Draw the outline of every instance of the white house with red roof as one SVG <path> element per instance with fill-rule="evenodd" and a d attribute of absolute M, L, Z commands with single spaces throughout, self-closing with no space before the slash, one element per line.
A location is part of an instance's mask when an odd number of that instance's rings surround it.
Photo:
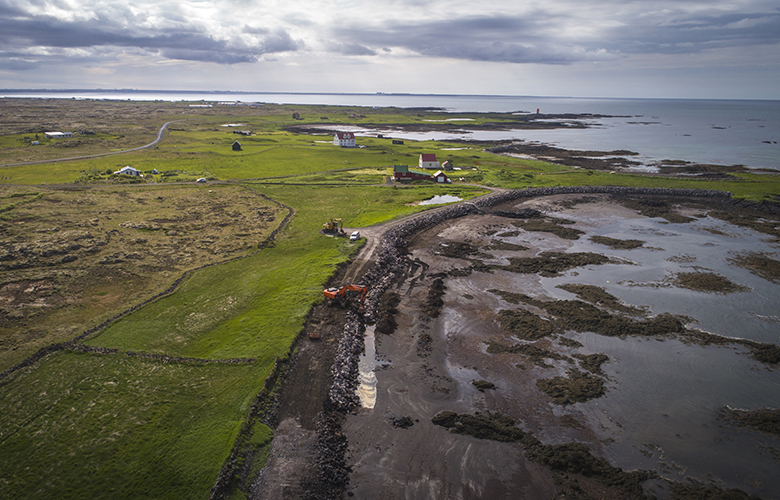
<path fill-rule="evenodd" d="M 428 153 L 424 153 L 420 155 L 419 162 L 419 168 L 428 169 L 439 169 L 440 167 L 439 163 L 436 158 L 435 154 Z"/>
<path fill-rule="evenodd" d="M 356 147 L 356 141 L 354 133 L 350 132 L 336 132 L 334 139 L 334 145 L 345 147 Z"/>

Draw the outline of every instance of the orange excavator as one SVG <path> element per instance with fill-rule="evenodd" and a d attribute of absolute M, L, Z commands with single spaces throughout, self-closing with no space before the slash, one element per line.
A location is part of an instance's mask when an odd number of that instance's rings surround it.
<path fill-rule="evenodd" d="M 367 287 L 362 285 L 350 284 L 339 288 L 328 288 L 323 291 L 324 297 L 329 300 L 331 304 L 339 304 L 342 308 L 347 304 L 352 297 L 359 296 L 359 307 L 362 308 L 364 302 L 367 294 Z"/>

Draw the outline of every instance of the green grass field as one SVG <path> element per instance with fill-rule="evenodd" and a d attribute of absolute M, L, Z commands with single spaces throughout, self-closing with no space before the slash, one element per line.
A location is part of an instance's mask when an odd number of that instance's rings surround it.
<path fill-rule="evenodd" d="M 406 141 L 400 146 L 385 138 L 359 138 L 364 148 L 344 149 L 333 146 L 331 134 L 293 134 L 282 127 L 318 124 L 431 125 L 442 116 L 434 112 L 315 106 L 275 106 L 193 109 L 185 103 L 62 103 L 61 107 L 37 101 L 14 103 L 0 108 L 0 163 L 83 155 L 147 144 L 164 121 L 177 120 L 158 148 L 92 159 L 0 168 L 0 228 L 5 247 L 17 252 L 22 236 L 36 243 L 42 268 L 5 268 L 0 287 L 28 300 L 23 327 L 12 332 L 2 322 L 23 310 L 9 306 L 0 323 L 0 358 L 6 368 L 44 345 L 70 339 L 94 324 L 162 291 L 184 272 L 233 257 L 241 258 L 190 273 L 177 290 L 127 315 L 83 341 L 88 346 L 118 349 L 113 354 L 57 352 L 0 380 L 0 498 L 207 498 L 257 395 L 277 358 L 286 358 L 311 306 L 322 300 L 322 287 L 340 264 L 353 257 L 359 245 L 317 232 L 332 216 L 342 218 L 346 227 L 362 228 L 424 210 L 416 203 L 441 193 L 468 199 L 487 191 L 466 183 L 505 188 L 578 185 L 612 185 L 722 189 L 751 200 L 775 199 L 780 193 L 777 175 L 739 174 L 717 180 L 600 172 L 489 154 L 480 145 Z M 466 180 L 446 186 L 421 182 L 402 187 L 385 183 L 394 163 L 415 166 L 421 152 L 431 152 L 461 168 L 450 176 Z M 68 263 L 39 249 L 67 247 L 65 236 L 89 238 L 136 256 L 95 267 L 112 273 L 85 272 L 88 253 Z M 43 122 L 65 131 L 94 126 L 96 134 L 70 146 L 24 143 Z M 272 245 L 255 253 L 257 243 L 282 221 L 285 211 L 258 194 L 293 208 L 294 216 Z M 128 164 L 150 176 L 137 185 L 108 174 Z M 57 299 L 61 311 L 47 321 L 32 306 L 37 298 Z M 128 355 L 126 351 L 211 360 L 208 364 L 157 360 Z M 257 448 L 267 444 L 273 431 L 255 421 L 248 444 Z M 513 115 L 459 114 L 477 124 L 517 120 Z M 65 288 L 78 273 L 92 277 L 84 288 Z M 235 124 L 254 133 L 248 138 L 231 133 Z M 226 183 L 192 184 L 199 176 Z M 22 107 L 30 118 L 27 123 L 15 121 Z M 212 362 L 229 358 L 245 359 L 236 365 Z M 238 153 L 230 147 L 236 139 L 244 145 Z M 79 292 L 79 308 L 67 305 Z M 107 276 L 122 276 L 122 281 L 109 283 Z M 41 297 L 23 295 L 36 288 Z M 164 249 L 170 260 L 159 261 Z"/>

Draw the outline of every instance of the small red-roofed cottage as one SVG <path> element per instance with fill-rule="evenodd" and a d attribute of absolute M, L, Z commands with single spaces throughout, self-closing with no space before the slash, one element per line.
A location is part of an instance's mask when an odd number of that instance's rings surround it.
<path fill-rule="evenodd" d="M 394 165 L 394 172 L 393 176 L 395 181 L 408 182 L 414 180 L 419 180 L 436 181 L 431 175 L 427 173 L 414 171 L 409 169 L 408 165 Z"/>
<path fill-rule="evenodd" d="M 433 177 L 437 183 L 451 183 L 451 181 L 443 171 L 440 170 L 433 174 Z"/>
<path fill-rule="evenodd" d="M 356 141 L 354 133 L 350 132 L 336 132 L 334 139 L 334 145 L 345 147 L 356 147 Z"/>
<path fill-rule="evenodd" d="M 420 168 L 429 169 L 439 169 L 440 167 L 439 163 L 436 158 L 436 154 L 426 153 L 420 154 L 419 165 Z"/>

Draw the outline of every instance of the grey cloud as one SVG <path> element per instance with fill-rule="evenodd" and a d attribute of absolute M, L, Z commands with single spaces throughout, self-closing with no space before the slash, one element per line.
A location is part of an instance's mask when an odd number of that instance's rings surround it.
<path fill-rule="evenodd" d="M 0 17 L 0 51 L 17 51 L 31 47 L 43 47 L 49 49 L 110 47 L 138 48 L 170 58 L 230 64 L 256 61 L 262 54 L 296 50 L 301 46 L 286 32 L 280 29 L 272 30 L 245 27 L 244 32 L 260 35 L 260 41 L 249 46 L 240 39 L 232 40 L 213 39 L 203 28 L 173 22 L 176 26 L 158 30 L 142 27 L 138 20 L 131 17 L 118 17 L 99 13 L 100 22 L 66 22 L 47 16 L 31 16 L 15 10 L 13 15 Z M 0 11 L 9 10 L 8 6 L 0 5 Z"/>
<path fill-rule="evenodd" d="M 339 31 L 336 38 L 347 39 L 353 44 L 371 48 L 402 47 L 426 56 L 441 57 L 478 61 L 561 64 L 594 57 L 588 54 L 588 48 L 563 43 L 548 35 L 547 24 L 550 20 L 539 21 L 501 16 L 485 17 L 418 23 L 414 25 L 392 25 L 380 30 L 348 29 Z"/>
<path fill-rule="evenodd" d="M 25 71 L 32 70 L 38 67 L 37 63 L 18 56 L 0 53 L 0 70 L 17 71 Z"/>
<path fill-rule="evenodd" d="M 328 43 L 328 49 L 329 51 L 346 55 L 353 56 L 376 55 L 376 51 L 358 43 Z"/>
<path fill-rule="evenodd" d="M 726 14 L 714 11 L 708 11 L 692 14 L 660 12 L 640 16 L 643 10 L 633 9 L 619 16 L 609 17 L 610 26 L 600 28 L 596 36 L 578 38 L 570 36 L 566 29 L 584 21 L 567 14 L 551 14 L 539 11 L 522 16 L 495 15 L 408 23 L 390 23 L 372 28 L 344 26 L 334 31 L 333 38 L 372 50 L 395 46 L 428 56 L 480 61 L 523 63 L 564 64 L 584 60 L 598 60 L 638 53 L 697 53 L 711 48 L 780 43 L 780 13 L 774 11 L 752 14 Z"/>

